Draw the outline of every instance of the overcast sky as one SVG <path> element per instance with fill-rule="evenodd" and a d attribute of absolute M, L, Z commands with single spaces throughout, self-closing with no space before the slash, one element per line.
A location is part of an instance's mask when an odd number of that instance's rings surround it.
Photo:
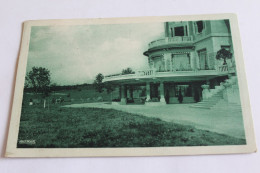
<path fill-rule="evenodd" d="M 143 52 L 148 49 L 148 42 L 164 37 L 164 27 L 163 23 L 147 23 L 143 24 L 127 24 L 74 26 L 32 26 L 28 59 L 27 72 L 30 71 L 33 66 L 40 67 L 47 67 L 51 72 L 51 78 L 52 82 L 61 85 L 69 85 L 87 83 L 92 83 L 96 75 L 100 73 L 107 75 L 121 72 L 125 68 L 130 67 L 135 70 L 147 67 L 148 60 L 146 56 L 143 55 Z"/>

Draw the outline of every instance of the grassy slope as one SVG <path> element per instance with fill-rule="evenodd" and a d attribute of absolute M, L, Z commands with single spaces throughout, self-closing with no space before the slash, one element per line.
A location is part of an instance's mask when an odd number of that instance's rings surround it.
<path fill-rule="evenodd" d="M 171 146 L 195 146 L 218 145 L 233 145 L 245 144 L 245 140 L 235 138 L 207 131 L 199 130 L 192 127 L 161 121 L 160 119 L 150 118 L 114 110 L 91 108 L 60 108 L 57 106 L 52 106 L 50 110 L 44 109 L 39 106 L 35 107 L 30 107 L 26 105 L 23 108 L 21 117 L 20 130 L 18 140 L 36 140 L 36 145 L 31 145 L 29 146 L 18 144 L 18 147 L 60 148 L 99 147 L 148 147 Z"/>

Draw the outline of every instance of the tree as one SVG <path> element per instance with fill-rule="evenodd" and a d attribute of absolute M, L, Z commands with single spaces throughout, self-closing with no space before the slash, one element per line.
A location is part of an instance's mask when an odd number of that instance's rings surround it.
<path fill-rule="evenodd" d="M 221 59 L 225 60 L 224 61 L 223 65 L 226 65 L 227 64 L 226 59 L 231 59 L 232 57 L 232 53 L 224 48 L 221 49 L 217 52 L 216 59 L 219 59 L 217 60 Z"/>
<path fill-rule="evenodd" d="M 41 67 L 32 67 L 32 70 L 27 73 L 25 80 L 26 80 L 25 83 L 26 87 L 28 87 L 32 88 L 35 93 L 36 94 L 40 93 L 43 94 L 44 97 L 49 95 L 50 89 L 50 72 L 48 69 Z"/>
<path fill-rule="evenodd" d="M 122 75 L 127 74 L 134 74 L 135 73 L 132 69 L 128 67 L 128 68 L 122 70 Z"/>
<path fill-rule="evenodd" d="M 97 78 L 93 81 L 95 82 L 93 83 L 96 90 L 97 91 L 100 93 L 103 92 L 104 86 L 104 84 L 102 82 L 104 78 L 103 74 L 99 73 L 96 77 Z"/>

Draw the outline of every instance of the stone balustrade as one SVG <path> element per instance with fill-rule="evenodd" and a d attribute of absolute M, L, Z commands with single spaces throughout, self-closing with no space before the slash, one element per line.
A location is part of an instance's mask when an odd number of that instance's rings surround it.
<path fill-rule="evenodd" d="M 190 70 L 174 71 L 176 70 L 168 71 L 157 71 L 154 69 L 139 70 L 132 74 L 117 74 L 106 76 L 105 75 L 104 82 L 109 81 L 125 79 L 147 78 L 152 77 L 161 77 L 180 76 L 189 76 L 208 75 L 216 75 L 226 73 L 230 73 L 231 68 L 226 65 L 222 65 L 220 66 L 216 66 L 216 69 L 206 70 Z"/>
<path fill-rule="evenodd" d="M 155 70 L 151 69 L 147 69 L 149 70 L 141 70 L 137 72 L 137 75 L 142 76 L 150 76 L 155 74 Z"/>
<path fill-rule="evenodd" d="M 220 72 L 227 72 L 229 69 L 228 65 L 219 65 L 221 66 L 216 66 L 216 70 Z"/>
<path fill-rule="evenodd" d="M 166 37 L 163 39 L 156 40 L 151 42 L 148 46 L 150 47 L 148 48 L 152 48 L 158 46 L 169 44 L 176 43 L 176 44 L 187 43 L 193 43 L 193 37 L 191 36 L 176 36 L 174 37 Z"/>

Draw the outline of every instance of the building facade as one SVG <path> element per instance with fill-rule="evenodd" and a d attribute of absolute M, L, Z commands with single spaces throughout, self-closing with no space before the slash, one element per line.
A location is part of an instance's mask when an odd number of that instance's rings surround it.
<path fill-rule="evenodd" d="M 211 95 L 209 93 L 210 89 L 214 89 L 227 79 L 236 74 L 235 62 L 233 54 L 233 48 L 229 20 L 211 20 L 209 21 L 194 21 L 168 22 L 164 23 L 165 37 L 151 42 L 148 45 L 148 50 L 143 53 L 148 59 L 149 68 L 147 69 L 137 71 L 131 74 L 121 74 L 105 76 L 104 81 L 119 86 L 118 90 L 121 104 L 126 104 L 129 100 L 134 101 L 136 97 L 144 100 L 145 104 L 156 103 L 164 104 L 179 103 L 190 103 L 199 102 Z M 217 54 L 222 48 L 232 53 L 232 57 L 225 59 L 216 59 Z M 143 94 L 133 94 L 137 85 Z"/>

